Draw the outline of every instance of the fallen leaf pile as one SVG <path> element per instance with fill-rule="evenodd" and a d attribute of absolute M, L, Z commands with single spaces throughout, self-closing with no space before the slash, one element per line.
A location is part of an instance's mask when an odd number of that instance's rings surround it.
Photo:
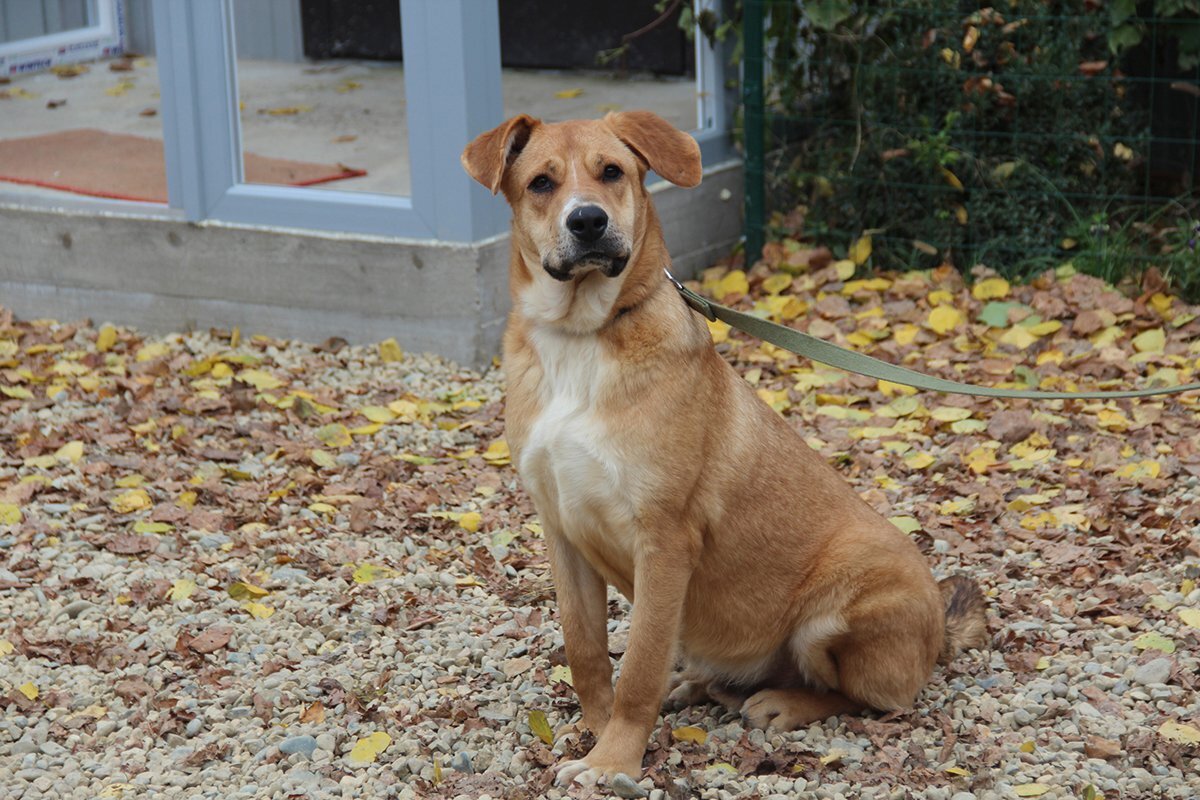
<path fill-rule="evenodd" d="M 91 790 L 115 793 L 141 773 L 235 786 L 239 760 L 255 757 L 306 792 L 348 784 L 409 797 L 552 797 L 553 730 L 578 718 L 571 671 L 565 664 L 540 525 L 510 466 L 496 369 L 482 375 L 403 351 L 396 341 L 354 348 L 337 339 L 315 346 L 220 331 L 153 338 L 116 326 L 17 320 L 0 310 L 0 706 L 80 758 L 117 760 L 121 776 L 92 778 Z M 912 711 L 845 719 L 788 735 L 746 732 L 735 714 L 703 706 L 665 715 L 647 753 L 647 782 L 678 797 L 711 785 L 731 792 L 802 793 L 805 786 L 877 786 L 1011 796 L 1150 796 L 1150 785 L 1184 786 L 1200 774 L 1197 648 L 1200 643 L 1200 421 L 1196 393 L 1132 401 L 996 401 L 922 393 L 824 368 L 713 322 L 713 340 L 742 376 L 874 505 L 921 546 L 939 576 L 962 570 L 979 580 L 988 596 L 995 647 L 939 669 Z M 864 238 L 842 257 L 788 240 L 771 246 L 756 268 L 713 267 L 692 286 L 721 301 L 928 374 L 980 384 L 1050 389 L 1117 388 L 1190 382 L 1200 371 L 1200 319 L 1158 285 L 1132 298 L 1066 267 L 1019 286 L 981 270 L 969 285 L 954 271 L 863 275 L 872 251 Z M 628 606 L 614 598 L 613 653 L 625 651 Z M 24 741 L 23 728 L 0 726 L 0 755 Z M 568 757 L 582 754 L 585 740 L 565 745 Z"/>

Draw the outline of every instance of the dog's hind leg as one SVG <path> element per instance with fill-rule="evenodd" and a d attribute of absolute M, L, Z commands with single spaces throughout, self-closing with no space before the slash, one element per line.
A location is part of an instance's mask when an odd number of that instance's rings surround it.
<path fill-rule="evenodd" d="M 703 675 L 685 671 L 674 677 L 670 691 L 664 705 L 667 710 L 680 710 L 692 706 L 713 703 L 722 705 L 733 711 L 738 711 L 748 696 L 747 692 L 739 692 L 719 680 L 711 680 Z"/>
<path fill-rule="evenodd" d="M 927 682 L 941 649 L 943 632 L 940 602 L 893 595 L 874 598 L 844 612 L 846 619 L 841 629 L 815 641 L 802 635 L 793 636 L 793 644 L 809 648 L 795 654 L 801 678 L 813 688 L 767 688 L 749 697 L 742 706 L 743 719 L 750 726 L 792 730 L 832 716 L 872 709 L 889 712 L 911 706 L 923 685 Z"/>

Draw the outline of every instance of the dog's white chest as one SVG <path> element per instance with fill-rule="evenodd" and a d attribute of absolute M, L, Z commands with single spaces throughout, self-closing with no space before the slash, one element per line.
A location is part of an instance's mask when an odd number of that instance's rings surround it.
<path fill-rule="evenodd" d="M 597 401 L 606 388 L 612 368 L 594 337 L 564 335 L 553 332 L 540 332 L 533 337 L 544 371 L 540 410 L 532 424 L 517 466 L 522 478 L 546 524 L 566 536 L 586 553 L 604 562 L 631 560 L 633 509 L 627 485 L 627 468 L 621 463 L 617 440 L 597 411 Z"/>

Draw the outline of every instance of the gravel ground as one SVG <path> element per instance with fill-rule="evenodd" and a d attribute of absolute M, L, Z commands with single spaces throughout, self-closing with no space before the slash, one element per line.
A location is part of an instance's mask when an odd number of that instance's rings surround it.
<path fill-rule="evenodd" d="M 549 767 L 561 756 L 530 728 L 543 712 L 552 728 L 577 718 L 537 520 L 508 463 L 500 418 L 501 376 L 495 368 L 480 375 L 434 358 L 330 342 L 317 346 L 216 332 L 143 339 L 136 331 L 46 322 L 14 322 L 0 311 L 0 718 L 0 798 L 558 798 Z M 1182 455 L 1164 476 L 1134 484 L 1092 484 L 1061 464 L 1103 452 L 1114 432 L 1095 434 L 1009 406 L 1055 444 L 1058 459 L 1012 477 L 1034 492 L 1052 485 L 1112 500 L 1116 524 L 1066 526 L 1038 536 L 1018 526 L 1010 495 L 993 494 L 957 461 L 962 437 L 940 430 L 925 438 L 938 465 L 905 475 L 880 443 L 839 435 L 819 405 L 794 392 L 787 413 L 842 470 L 869 500 L 922 523 L 916 535 L 939 575 L 962 569 L 977 577 L 991 598 L 994 647 L 939 669 L 911 712 L 832 720 L 787 735 L 744 729 L 736 715 L 705 706 L 665 715 L 640 784 L 619 787 L 622 796 L 729 798 L 1193 798 L 1199 795 L 1197 631 L 1180 612 L 1200 608 L 1196 530 L 1197 478 Z M 1147 436 L 1118 430 L 1116 444 L 1200 443 L 1195 404 L 1166 401 Z M 832 376 L 820 393 L 859 395 L 877 413 L 895 400 L 856 379 Z M 628 608 L 614 594 L 610 627 L 613 654 L 623 652 Z M 765 363 L 752 348 L 721 345 L 748 376 Z M 975 499 L 972 514 L 942 507 L 947 494 Z M 989 424 L 1003 406 L 988 404 L 970 411 Z M 1061 403 L 1048 416 L 1066 420 Z"/>

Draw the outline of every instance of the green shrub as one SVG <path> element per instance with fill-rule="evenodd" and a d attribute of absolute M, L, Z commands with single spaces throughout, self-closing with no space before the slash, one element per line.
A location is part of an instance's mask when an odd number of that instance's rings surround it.
<path fill-rule="evenodd" d="M 837 0 L 768 4 L 768 198 L 776 210 L 805 205 L 805 234 L 829 243 L 846 243 L 866 230 L 873 234 L 877 266 L 926 267 L 949 261 L 964 270 L 979 262 L 1017 276 L 1074 258 L 1078 267 L 1113 277 L 1154 264 L 1197 285 L 1195 248 L 1189 248 L 1191 209 L 1182 203 L 1150 200 L 1150 114 L 1143 89 L 1150 84 L 1123 72 L 1121 54 L 1150 41 L 1147 27 L 1123 0 L 1110 7 L 1085 1 L 1015 0 L 992 7 L 914 0 L 861 4 Z M 1175 37 L 1180 62 L 1194 56 L 1189 35 L 1200 30 L 1190 0 L 1159 1 L 1159 14 L 1172 13 L 1172 26 L 1154 25 Z"/>

